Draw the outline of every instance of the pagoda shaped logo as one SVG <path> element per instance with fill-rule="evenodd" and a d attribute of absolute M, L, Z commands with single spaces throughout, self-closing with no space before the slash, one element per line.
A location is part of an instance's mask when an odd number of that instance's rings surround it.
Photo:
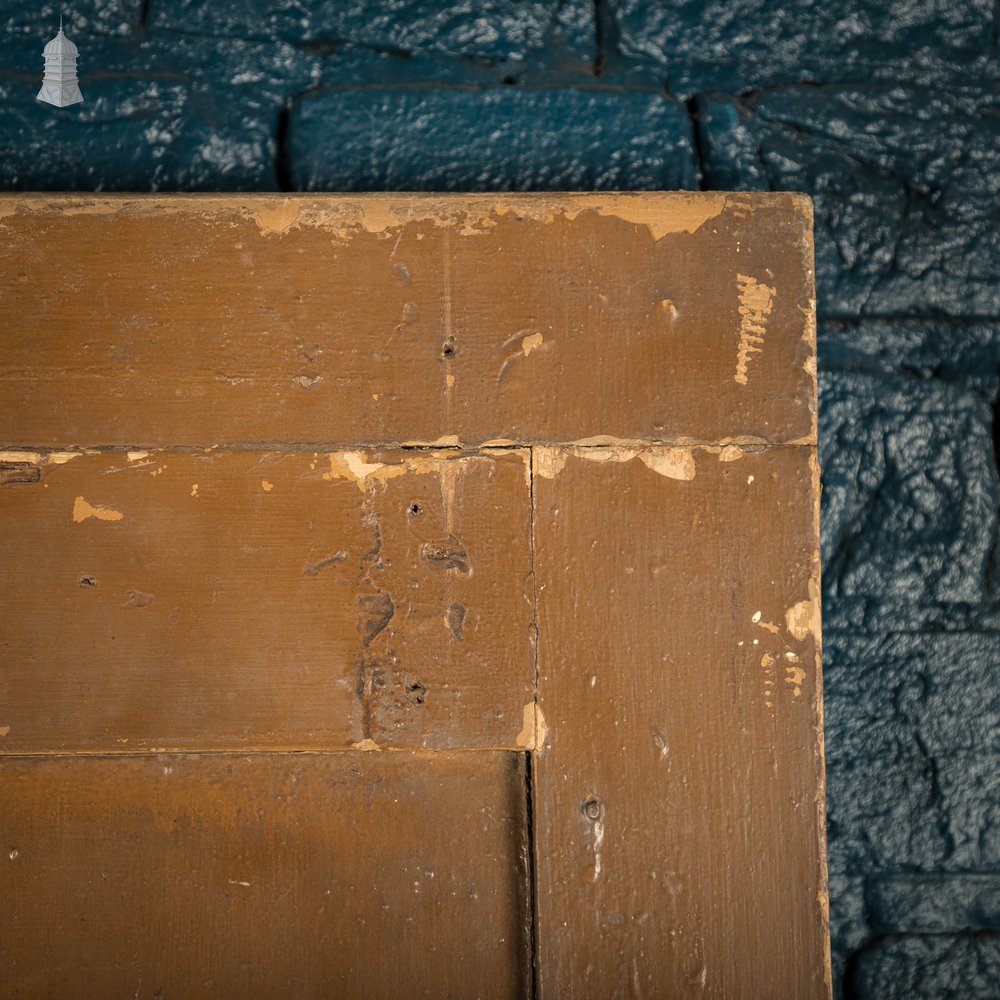
<path fill-rule="evenodd" d="M 64 35 L 61 15 L 59 33 L 44 46 L 44 74 L 42 86 L 37 96 L 37 100 L 61 107 L 83 102 L 83 97 L 78 84 L 76 64 L 78 53 L 77 46 Z"/>

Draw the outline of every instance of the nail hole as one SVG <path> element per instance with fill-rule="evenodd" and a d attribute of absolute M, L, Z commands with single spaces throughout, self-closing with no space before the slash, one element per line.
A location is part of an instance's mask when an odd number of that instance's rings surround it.
<path fill-rule="evenodd" d="M 588 820 L 595 822 L 599 821 L 602 817 L 604 810 L 603 804 L 599 799 L 591 798 L 584 802 L 581 810 Z"/>
<path fill-rule="evenodd" d="M 423 512 L 423 510 L 419 503 L 414 501 L 410 505 L 408 509 L 408 514 L 415 517 L 420 516 Z"/>
<path fill-rule="evenodd" d="M 78 579 L 78 585 L 82 587 L 89 587 L 91 588 L 96 586 L 96 579 L 90 576 L 80 576 Z"/>

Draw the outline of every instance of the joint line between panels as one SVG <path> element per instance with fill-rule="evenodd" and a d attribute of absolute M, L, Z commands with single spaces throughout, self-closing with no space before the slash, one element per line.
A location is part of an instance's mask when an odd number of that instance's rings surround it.
<path fill-rule="evenodd" d="M 537 891 L 537 871 L 535 837 L 535 820 L 534 753 L 538 751 L 539 689 L 539 644 L 538 592 L 536 558 L 536 511 L 534 445 L 528 448 L 529 476 L 529 517 L 532 602 L 532 617 L 534 669 L 533 698 L 535 712 L 534 719 L 534 749 L 527 754 L 525 760 L 527 851 L 529 905 L 528 922 L 530 974 L 530 997 L 534 1000 L 539 996 L 538 975 L 539 971 Z"/>

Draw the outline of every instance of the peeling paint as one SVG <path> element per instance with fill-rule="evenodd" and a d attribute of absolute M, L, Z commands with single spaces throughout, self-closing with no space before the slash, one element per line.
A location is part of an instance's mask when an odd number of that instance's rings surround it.
<path fill-rule="evenodd" d="M 5 463 L 22 462 L 37 465 L 43 464 L 62 465 L 82 456 L 86 453 L 82 451 L 51 452 L 47 454 L 31 451 L 8 450 L 0 452 L 0 461 Z"/>
<path fill-rule="evenodd" d="M 532 447 L 532 466 L 534 474 L 547 479 L 553 479 L 564 469 L 569 453 L 560 449 L 541 446 Z"/>
<path fill-rule="evenodd" d="M 694 479 L 696 474 L 696 465 L 693 452 L 687 449 L 671 449 L 662 453 L 655 450 L 639 452 L 638 457 L 649 468 L 658 474 L 674 479 L 686 481 Z"/>
<path fill-rule="evenodd" d="M 562 471 L 570 455 L 592 462 L 603 463 L 614 462 L 623 463 L 638 458 L 648 468 L 659 475 L 676 480 L 687 481 L 694 479 L 697 471 L 693 448 L 629 447 L 618 443 L 605 445 L 601 443 L 584 446 L 576 444 L 561 448 L 537 446 L 532 449 L 534 473 L 544 478 L 552 479 Z M 605 439 L 592 439 L 601 442 Z"/>
<path fill-rule="evenodd" d="M 544 341 L 544 336 L 540 333 L 535 333 L 523 338 L 521 342 L 521 350 L 526 358 L 532 351 L 540 347 Z"/>
<path fill-rule="evenodd" d="M 793 686 L 795 698 L 801 696 L 801 685 L 805 682 L 806 673 L 802 666 L 796 665 L 787 665 L 785 668 L 785 683 Z"/>
<path fill-rule="evenodd" d="M 515 739 L 516 745 L 526 749 L 534 749 L 536 745 L 536 725 L 535 702 L 532 701 L 525 704 L 523 708 L 523 716 L 522 727 Z"/>
<path fill-rule="evenodd" d="M 821 624 L 821 608 L 818 582 L 811 578 L 808 585 L 809 598 L 799 602 L 788 609 L 786 613 L 786 622 L 788 630 L 797 640 L 804 641 L 810 634 L 816 640 L 820 640 Z"/>
<path fill-rule="evenodd" d="M 282 197 L 244 194 L 238 207 L 212 197 L 178 194 L 159 200 L 155 211 L 159 214 L 220 217 L 222 207 L 233 222 L 244 220 L 254 223 L 262 237 L 280 236 L 293 229 L 305 227 L 324 230 L 337 242 L 343 241 L 353 229 L 379 236 L 412 222 L 428 222 L 470 237 L 495 227 L 499 219 L 508 215 L 549 225 L 559 219 L 574 221 L 581 213 L 590 212 L 647 228 L 654 242 L 672 234 L 692 234 L 724 211 L 731 198 L 720 192 L 667 192 L 659 194 L 514 194 L 503 196 L 400 195 L 389 200 L 385 195 L 352 195 L 330 201 L 305 194 Z M 150 208 L 141 200 L 129 195 L 74 196 L 36 195 L 0 198 L 0 221 L 18 212 L 57 212 L 65 216 L 86 215 L 146 214 Z"/>
<path fill-rule="evenodd" d="M 322 474 L 323 479 L 329 481 L 335 479 L 347 479 L 356 482 L 360 490 L 364 493 L 365 487 L 365 481 L 368 475 L 377 472 L 383 468 L 383 463 L 368 463 L 360 452 L 329 453 L 330 470 Z"/>
<path fill-rule="evenodd" d="M 106 521 L 121 521 L 124 516 L 122 512 L 103 506 L 90 504 L 84 497 L 79 496 L 75 499 L 73 511 L 73 520 L 78 523 L 91 518 Z"/>
<path fill-rule="evenodd" d="M 280 200 L 257 205 L 253 212 L 253 216 L 263 236 L 285 234 L 299 219 L 299 207 L 294 199 L 286 198 Z"/>
<path fill-rule="evenodd" d="M 737 274 L 737 281 L 739 298 L 740 332 L 736 371 L 733 379 L 738 383 L 744 385 L 748 384 L 748 368 L 751 354 L 762 353 L 766 328 L 766 321 L 773 309 L 773 300 L 776 293 L 774 288 L 764 284 L 752 276 Z"/>
<path fill-rule="evenodd" d="M 531 701 L 525 704 L 523 710 L 522 727 L 515 740 L 517 746 L 526 749 L 539 751 L 543 749 L 548 733 L 548 728 L 541 710 L 535 702 Z"/>

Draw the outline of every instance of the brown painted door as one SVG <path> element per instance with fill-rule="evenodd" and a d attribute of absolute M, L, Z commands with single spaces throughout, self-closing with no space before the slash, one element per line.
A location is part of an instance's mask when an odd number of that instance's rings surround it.
<path fill-rule="evenodd" d="M 0 448 L 0 894 L 0 997 L 823 997 L 829 993 L 824 856 L 811 217 L 808 201 L 793 195 L 645 194 L 609 196 L 134 197 L 0 196 Z"/>

